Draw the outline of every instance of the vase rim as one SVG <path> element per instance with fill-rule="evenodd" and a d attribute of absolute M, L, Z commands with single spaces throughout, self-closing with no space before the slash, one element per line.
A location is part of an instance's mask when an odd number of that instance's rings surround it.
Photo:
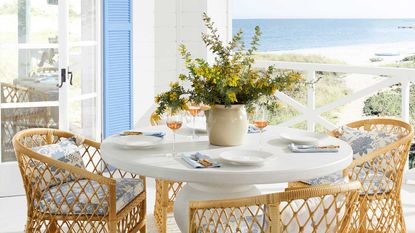
<path fill-rule="evenodd" d="M 245 107 L 245 105 L 243 104 L 234 104 L 229 106 L 231 107 L 227 108 L 226 105 L 223 105 L 217 104 L 213 106 L 215 107 L 213 108 L 226 109 L 224 108 L 229 109 L 239 109 Z"/>

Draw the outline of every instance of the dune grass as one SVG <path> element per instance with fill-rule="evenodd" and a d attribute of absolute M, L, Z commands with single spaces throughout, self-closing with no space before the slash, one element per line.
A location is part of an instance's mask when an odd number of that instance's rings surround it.
<path fill-rule="evenodd" d="M 346 86 L 342 78 L 341 74 L 330 72 L 316 72 L 316 79 L 319 81 L 315 84 L 316 96 L 316 107 L 322 106 L 346 95 L 351 91 Z M 319 63 L 326 64 L 345 64 L 342 61 L 325 57 L 320 55 L 316 55 L 310 54 L 311 55 L 291 54 L 289 53 L 285 54 L 281 54 L 261 53 L 255 55 L 255 59 L 260 60 L 282 61 L 293 62 Z M 279 107 L 270 119 L 270 124 L 276 124 L 281 123 L 300 114 L 295 109 L 280 102 Z M 301 85 L 298 89 L 286 94 L 302 104 L 306 104 L 307 100 L 307 89 L 306 85 Z M 335 114 L 330 113 L 326 113 L 322 115 L 333 123 L 337 123 Z M 303 122 L 302 123 L 295 125 L 296 128 L 305 128 L 306 124 L 307 123 Z M 316 129 L 321 132 L 326 130 L 319 125 Z"/>
<path fill-rule="evenodd" d="M 306 55 L 291 53 L 276 54 L 270 53 L 259 53 L 254 55 L 255 59 L 260 60 L 282 61 L 291 62 L 300 62 L 311 63 L 332 64 L 346 64 L 343 61 L 326 57 L 324 56 L 313 54 L 304 54 Z"/>

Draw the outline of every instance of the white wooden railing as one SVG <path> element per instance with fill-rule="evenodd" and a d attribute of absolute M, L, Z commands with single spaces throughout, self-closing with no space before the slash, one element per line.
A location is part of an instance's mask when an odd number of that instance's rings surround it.
<path fill-rule="evenodd" d="M 357 74 L 384 75 L 389 77 L 373 85 L 364 88 L 358 91 L 320 107 L 316 108 L 315 84 L 311 84 L 307 85 L 307 102 L 305 106 L 286 94 L 280 92 L 275 95 L 284 103 L 292 107 L 301 113 L 300 115 L 292 118 L 280 124 L 283 126 L 291 126 L 303 121 L 307 121 L 307 130 L 311 131 L 315 131 L 315 124 L 318 123 L 329 130 L 336 129 L 335 125 L 323 117 L 322 114 L 343 105 L 351 102 L 372 93 L 374 93 L 395 84 L 402 84 L 401 118 L 406 121 L 409 121 L 410 84 L 415 81 L 415 69 L 399 68 L 371 67 L 343 65 L 331 64 L 302 63 L 296 62 L 287 62 L 256 60 L 256 67 L 263 68 L 273 65 L 278 69 L 286 69 L 304 72 L 308 83 L 313 83 L 316 79 L 316 72 L 326 72 L 349 73 Z M 364 80 L 362 80 L 362 86 L 365 86 Z"/>

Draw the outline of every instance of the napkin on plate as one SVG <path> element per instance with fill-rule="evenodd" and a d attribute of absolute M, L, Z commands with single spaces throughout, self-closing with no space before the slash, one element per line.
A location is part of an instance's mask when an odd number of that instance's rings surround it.
<path fill-rule="evenodd" d="M 338 148 L 323 148 L 318 146 L 306 145 L 297 145 L 293 143 L 292 143 L 288 146 L 291 151 L 295 153 L 334 153 L 338 152 Z"/>
<path fill-rule="evenodd" d="M 195 152 L 197 153 L 189 154 L 184 154 L 182 155 L 182 159 L 191 166 L 195 168 L 216 168 L 221 167 L 222 164 L 217 161 L 216 160 L 211 158 L 207 155 L 202 154 L 199 152 Z M 206 166 L 202 165 L 199 161 L 203 161 L 201 160 L 205 160 L 212 164 L 211 166 Z"/>
<path fill-rule="evenodd" d="M 249 125 L 248 128 L 248 134 L 256 133 L 260 133 L 261 132 L 259 128 L 258 128 L 253 125 Z M 262 130 L 265 131 L 265 129 Z"/>
<path fill-rule="evenodd" d="M 149 132 L 133 131 L 125 131 L 120 134 L 122 136 L 134 135 L 138 135 L 151 136 L 163 138 L 165 136 L 165 132 Z"/>

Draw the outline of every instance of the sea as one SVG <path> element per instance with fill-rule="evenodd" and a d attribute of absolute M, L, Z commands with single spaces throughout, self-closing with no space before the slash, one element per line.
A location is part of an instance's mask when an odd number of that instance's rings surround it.
<path fill-rule="evenodd" d="M 378 44 L 414 41 L 415 47 L 415 19 L 233 19 L 233 31 L 234 33 L 241 29 L 244 31 L 244 41 L 248 44 L 254 32 L 254 28 L 256 25 L 260 26 L 262 33 L 259 51 L 279 51 L 314 48 L 369 44 Z"/>

